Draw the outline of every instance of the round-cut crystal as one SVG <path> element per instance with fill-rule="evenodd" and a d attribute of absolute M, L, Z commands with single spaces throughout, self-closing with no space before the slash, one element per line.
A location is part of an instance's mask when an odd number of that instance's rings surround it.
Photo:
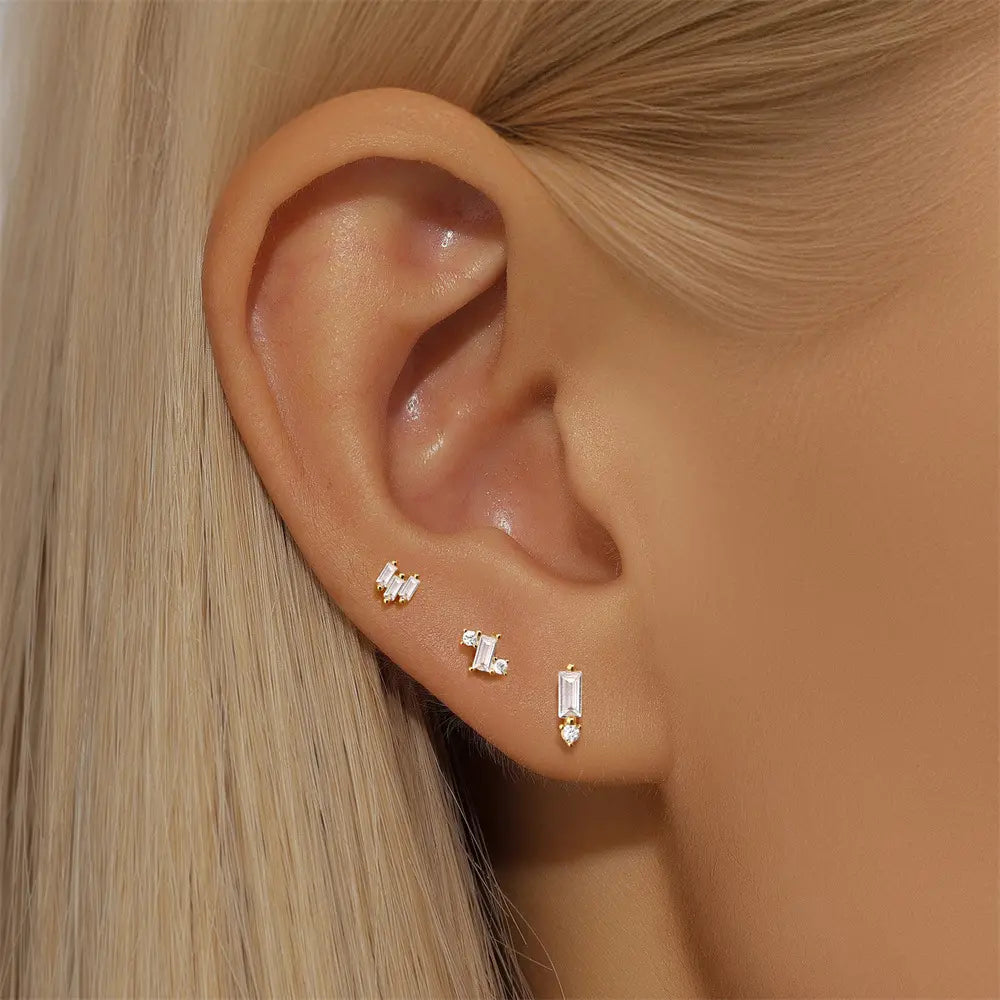
<path fill-rule="evenodd" d="M 473 630 L 464 630 L 462 637 L 462 643 L 465 645 L 474 647 L 477 643 L 477 632 Z"/>
<path fill-rule="evenodd" d="M 562 738 L 567 745 L 571 746 L 579 739 L 581 731 L 579 726 L 573 723 L 567 722 L 561 728 L 560 732 Z"/>
<path fill-rule="evenodd" d="M 508 664 L 506 660 L 502 658 L 498 658 L 493 661 L 492 668 L 493 672 L 500 675 L 506 675 L 508 668 Z"/>

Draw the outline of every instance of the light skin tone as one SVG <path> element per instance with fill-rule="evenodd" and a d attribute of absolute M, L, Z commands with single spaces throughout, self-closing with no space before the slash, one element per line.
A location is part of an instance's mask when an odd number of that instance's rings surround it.
<path fill-rule="evenodd" d="M 205 253 L 205 308 L 220 376 L 236 424 L 260 477 L 317 578 L 350 619 L 399 665 L 518 767 L 470 761 L 488 841 L 502 886 L 537 938 L 524 943 L 526 973 L 538 995 L 993 995 L 997 988 L 996 378 L 997 276 L 996 106 L 980 80 L 963 127 L 940 132 L 964 173 L 895 294 L 845 328 L 814 337 L 726 338 L 630 281 L 566 219 L 508 145 L 472 116 L 425 95 L 382 89 L 338 97 L 289 122 L 241 166 L 220 197 Z M 583 738 L 570 750 L 557 738 L 556 673 L 571 661 L 585 672 Z M 501 632 L 508 677 L 469 674 L 463 628 Z M 388 557 L 424 581 L 411 605 L 384 607 L 372 581 Z"/>

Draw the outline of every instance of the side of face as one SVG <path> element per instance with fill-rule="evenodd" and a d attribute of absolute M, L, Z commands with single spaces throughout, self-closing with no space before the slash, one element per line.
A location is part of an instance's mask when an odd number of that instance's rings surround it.
<path fill-rule="evenodd" d="M 645 621 L 651 623 L 670 709 L 674 759 L 667 779 L 695 907 L 728 991 L 814 995 L 823 992 L 969 995 L 995 990 L 997 925 L 997 305 L 998 301 L 996 92 L 980 82 L 967 93 L 967 118 L 939 131 L 923 153 L 931 178 L 924 197 L 939 199 L 889 295 L 845 324 L 811 335 L 727 339 L 692 328 L 648 336 L 646 358 L 634 357 L 614 412 L 629 423 L 618 439 L 636 442 L 630 459 L 648 551 Z M 912 114 L 919 118 L 922 92 L 914 88 Z M 913 165 L 880 163 L 883 173 Z"/>
<path fill-rule="evenodd" d="M 317 578 L 358 627 L 406 671 L 492 743 L 530 770 L 565 780 L 661 783 L 671 809 L 689 907 L 725 991 L 770 994 L 982 994 L 995 979 L 997 788 L 996 574 L 997 218 L 995 107 L 981 94 L 979 111 L 939 137 L 963 172 L 949 181 L 891 295 L 834 328 L 747 337 L 714 328 L 632 282 L 570 223 L 511 150 L 473 118 L 423 95 L 378 90 L 334 99 L 287 125 L 241 167 L 221 197 L 205 256 L 205 306 L 219 371 L 234 418 L 262 480 Z M 584 671 L 584 723 L 580 742 L 567 749 L 556 731 L 556 675 L 570 661 Z M 468 628 L 500 634 L 506 677 L 473 675 L 459 636 Z M 373 581 L 388 558 L 422 577 L 417 597 L 405 607 L 383 605 Z"/>

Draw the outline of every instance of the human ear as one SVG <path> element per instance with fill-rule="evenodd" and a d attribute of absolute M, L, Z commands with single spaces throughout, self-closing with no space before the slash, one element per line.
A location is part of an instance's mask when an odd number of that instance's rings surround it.
<path fill-rule="evenodd" d="M 234 421 L 263 483 L 316 577 L 353 622 L 399 666 L 505 754 L 541 774 L 592 781 L 660 778 L 668 752 L 658 680 L 637 615 L 643 607 L 621 555 L 631 547 L 628 484 L 614 464 L 614 434 L 600 418 L 599 384 L 588 345 L 602 342 L 620 318 L 608 269 L 503 140 L 472 115 L 428 95 L 382 88 L 345 95 L 307 111 L 274 134 L 235 172 L 218 201 L 206 248 L 203 280 L 205 309 L 218 371 Z M 557 730 L 557 675 L 571 662 L 583 673 L 583 736 L 569 748 Z M 468 671 L 473 652 L 459 643 L 466 629 L 503 635 L 496 652 L 510 663 L 505 677 Z M 375 578 L 389 558 L 422 581 L 411 602 L 386 604 L 375 590 Z"/>

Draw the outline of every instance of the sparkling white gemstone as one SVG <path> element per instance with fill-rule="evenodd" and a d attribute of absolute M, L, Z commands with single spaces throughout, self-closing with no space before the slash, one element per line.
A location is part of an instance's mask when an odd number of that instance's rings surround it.
<path fill-rule="evenodd" d="M 560 734 L 565 743 L 570 747 L 579 739 L 581 730 L 577 724 L 569 722 L 565 722 L 560 729 Z"/>
<path fill-rule="evenodd" d="M 390 561 L 384 567 L 376 579 L 376 587 L 380 590 L 384 590 L 397 572 L 397 565 L 394 561 Z"/>
<path fill-rule="evenodd" d="M 462 637 L 462 644 L 472 647 L 475 647 L 478 641 L 478 632 L 474 630 L 464 630 Z"/>
<path fill-rule="evenodd" d="M 490 672 L 493 656 L 499 637 L 490 635 L 481 634 L 478 641 L 475 654 L 472 665 L 472 669 L 486 672 Z"/>
<path fill-rule="evenodd" d="M 571 716 L 582 717 L 582 672 L 578 670 L 565 670 L 558 673 L 558 718 L 566 718 Z"/>
<path fill-rule="evenodd" d="M 508 668 L 508 664 L 505 658 L 495 658 L 492 663 L 492 672 L 501 675 L 506 675 Z"/>
<path fill-rule="evenodd" d="M 389 603 L 395 600 L 406 581 L 402 575 L 397 574 L 391 580 L 385 590 L 383 598 L 384 602 Z"/>
<path fill-rule="evenodd" d="M 404 603 L 409 601 L 415 593 L 420 583 L 419 577 L 411 575 L 405 582 L 400 589 L 398 596 L 399 602 Z"/>

